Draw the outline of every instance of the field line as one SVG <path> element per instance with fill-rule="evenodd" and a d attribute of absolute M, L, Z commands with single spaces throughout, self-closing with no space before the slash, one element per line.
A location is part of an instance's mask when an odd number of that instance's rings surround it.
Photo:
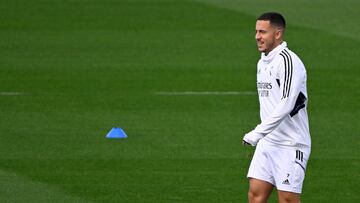
<path fill-rule="evenodd" d="M 0 96 L 16 96 L 25 95 L 25 93 L 23 92 L 0 92 Z"/>

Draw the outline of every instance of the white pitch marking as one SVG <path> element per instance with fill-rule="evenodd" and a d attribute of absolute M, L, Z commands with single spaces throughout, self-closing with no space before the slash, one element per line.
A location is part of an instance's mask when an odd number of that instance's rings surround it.
<path fill-rule="evenodd" d="M 26 93 L 20 92 L 0 92 L 0 96 L 16 96 L 23 95 Z"/>
<path fill-rule="evenodd" d="M 176 91 L 172 92 L 171 91 L 167 92 L 154 92 L 154 94 L 159 95 L 166 95 L 173 96 L 182 95 L 186 96 L 191 95 L 197 96 L 218 95 L 254 95 L 258 94 L 256 92 L 248 91 L 185 91 L 179 92 L 181 91 Z"/>

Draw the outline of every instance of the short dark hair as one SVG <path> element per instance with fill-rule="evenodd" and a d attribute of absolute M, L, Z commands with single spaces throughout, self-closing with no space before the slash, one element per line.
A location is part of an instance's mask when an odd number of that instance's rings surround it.
<path fill-rule="evenodd" d="M 281 14 L 274 12 L 266 12 L 268 13 L 264 13 L 257 18 L 257 20 L 266 20 L 270 21 L 270 24 L 284 29 L 286 28 L 286 23 L 285 19 Z"/>

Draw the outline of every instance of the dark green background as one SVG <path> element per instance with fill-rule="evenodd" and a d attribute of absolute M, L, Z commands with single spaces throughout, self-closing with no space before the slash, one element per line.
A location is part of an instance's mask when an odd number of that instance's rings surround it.
<path fill-rule="evenodd" d="M 16 0 L 1 2 L 0 8 L 0 202 L 7 202 L 177 202 L 246 202 L 248 186 L 246 175 L 254 148 L 241 147 L 241 138 L 259 122 L 257 96 L 253 94 L 245 95 L 161 95 L 156 93 L 194 91 L 205 92 L 256 92 L 256 64 L 259 57 L 254 40 L 255 21 L 258 14 L 269 9 L 282 11 L 289 21 L 286 39 L 290 48 L 302 58 L 308 71 L 309 113 L 313 146 L 303 190 L 302 202 L 359 202 L 359 162 L 359 67 L 358 63 L 360 38 L 351 32 L 358 30 L 357 17 L 351 7 L 338 6 L 328 1 L 315 1 L 310 10 L 310 1 L 298 2 L 294 5 L 284 3 L 259 1 L 258 5 L 248 1 L 228 1 L 114 0 Z M 122 140 L 109 140 L 104 137 L 114 125 L 123 128 L 130 137 Z M 348 4 L 359 7 L 359 2 L 348 0 Z M 272 195 L 271 202 L 276 202 L 276 195 Z M 328 14 L 323 8 L 330 8 Z"/>

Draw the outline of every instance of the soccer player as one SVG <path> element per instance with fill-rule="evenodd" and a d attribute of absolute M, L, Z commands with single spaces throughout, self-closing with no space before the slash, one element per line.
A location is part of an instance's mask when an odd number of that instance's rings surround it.
<path fill-rule="evenodd" d="M 248 198 L 250 203 L 265 203 L 270 195 L 274 186 L 277 190 L 279 203 L 288 202 L 299 203 L 307 164 L 311 149 L 311 142 L 309 130 L 307 110 L 306 111 L 308 97 L 307 93 L 306 82 L 307 77 L 305 68 L 302 62 L 296 54 L 288 49 L 287 44 L 283 39 L 286 26 L 284 17 L 280 13 L 269 12 L 261 15 L 256 22 L 256 32 L 255 37 L 258 49 L 261 53 L 261 58 L 258 62 L 257 67 L 257 85 L 260 108 L 260 113 L 261 123 L 243 137 L 243 141 L 244 145 L 251 145 L 256 147 L 248 172 L 249 184 Z"/>

